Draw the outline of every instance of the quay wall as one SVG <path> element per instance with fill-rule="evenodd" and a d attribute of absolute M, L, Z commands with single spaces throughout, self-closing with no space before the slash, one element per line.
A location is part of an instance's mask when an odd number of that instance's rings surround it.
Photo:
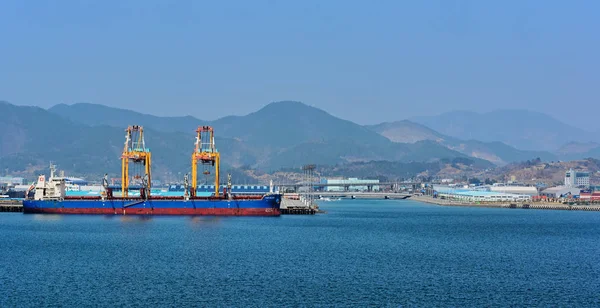
<path fill-rule="evenodd" d="M 22 212 L 23 210 L 23 206 L 21 201 L 13 200 L 0 200 L 0 212 Z"/>
<path fill-rule="evenodd" d="M 600 205 L 596 204 L 590 205 L 583 205 L 546 202 L 524 202 L 520 203 L 516 202 L 470 202 L 450 200 L 446 200 L 437 198 L 433 198 L 429 196 L 413 196 L 409 199 L 416 201 L 444 206 L 463 206 L 478 207 L 501 208 L 535 209 L 564 210 L 593 211 L 600 211 Z"/>

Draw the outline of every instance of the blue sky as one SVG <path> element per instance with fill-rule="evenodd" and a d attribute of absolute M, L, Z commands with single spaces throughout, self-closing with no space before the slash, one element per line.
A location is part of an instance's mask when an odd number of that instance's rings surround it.
<path fill-rule="evenodd" d="M 600 130 L 596 115 L 600 113 L 599 93 L 600 85 L 600 1 L 309 1 L 48 1 L 19 1 L 5 0 L 0 3 L 0 99 L 21 105 L 48 107 L 60 103 L 88 102 L 121 107 L 158 115 L 192 115 L 209 120 L 232 114 L 244 115 L 273 101 L 296 100 L 321 108 L 338 116 L 364 125 L 454 110 L 486 111 L 509 108 L 540 110 L 589 130 Z"/>

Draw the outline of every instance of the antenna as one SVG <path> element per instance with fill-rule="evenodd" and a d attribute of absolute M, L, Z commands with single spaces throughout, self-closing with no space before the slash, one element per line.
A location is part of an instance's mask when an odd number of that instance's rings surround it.
<path fill-rule="evenodd" d="M 54 176 L 54 174 L 56 170 L 56 165 L 52 164 L 52 161 L 50 164 L 50 178 L 53 178 Z"/>

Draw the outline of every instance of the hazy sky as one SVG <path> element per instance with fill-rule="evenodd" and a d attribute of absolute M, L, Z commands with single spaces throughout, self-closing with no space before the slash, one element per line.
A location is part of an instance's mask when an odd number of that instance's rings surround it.
<path fill-rule="evenodd" d="M 192 115 L 209 120 L 232 114 L 246 115 L 272 101 L 298 100 L 323 109 L 337 116 L 363 124 L 397 120 L 417 115 L 435 114 L 455 109 L 481 111 L 508 108 L 537 109 L 585 128 L 600 130 L 600 49 L 600 1 L 454 1 L 450 0 L 428 1 L 217 1 L 42 1 L 2 0 L 0 4 L 0 99 L 21 105 L 51 106 L 60 103 L 88 102 L 121 107 L 159 115 Z"/>

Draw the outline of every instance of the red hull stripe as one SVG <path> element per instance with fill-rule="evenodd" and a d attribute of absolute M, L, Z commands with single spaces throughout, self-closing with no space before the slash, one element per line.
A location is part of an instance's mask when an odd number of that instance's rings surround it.
<path fill-rule="evenodd" d="M 77 208 L 73 209 L 65 208 L 44 208 L 40 209 L 30 208 L 24 211 L 28 213 L 42 213 L 65 214 L 98 214 L 129 215 L 193 215 L 216 216 L 280 216 L 280 209 L 262 208 L 249 208 L 245 209 L 229 208 L 206 208 L 202 209 L 186 208 L 157 208 L 153 209 L 149 208 L 128 208 L 124 209 L 120 208 Z"/>

